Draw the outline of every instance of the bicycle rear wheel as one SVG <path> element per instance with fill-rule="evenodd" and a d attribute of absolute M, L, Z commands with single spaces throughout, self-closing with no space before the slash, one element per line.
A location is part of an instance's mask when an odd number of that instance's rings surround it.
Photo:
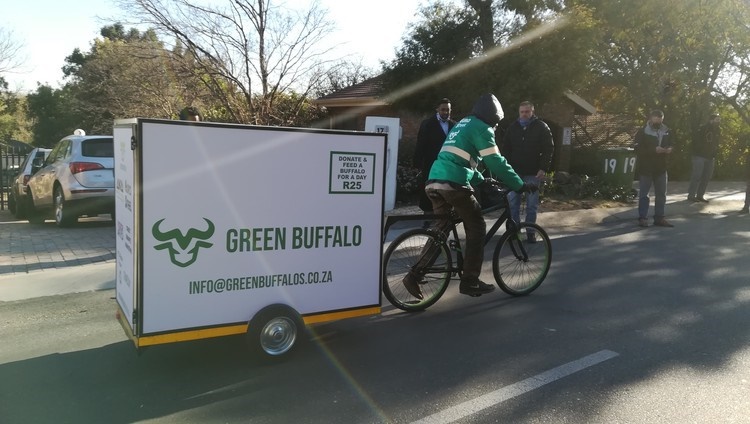
<path fill-rule="evenodd" d="M 421 311 L 434 304 L 443 295 L 447 288 L 451 277 L 451 256 L 447 245 L 439 240 L 434 232 L 424 229 L 415 229 L 404 233 L 397 237 L 390 245 L 384 254 L 383 271 L 383 293 L 390 303 L 400 309 L 407 311 Z M 404 279 L 410 271 L 418 279 L 423 298 L 419 299 L 409 293 L 403 283 Z"/>
<path fill-rule="evenodd" d="M 550 240 L 546 232 L 538 225 L 531 223 L 520 223 L 514 232 L 507 232 L 500 238 L 493 255 L 493 273 L 497 284 L 505 293 L 515 296 L 527 295 L 539 287 L 546 277 L 551 265 L 552 249 Z M 534 241 L 530 242 L 532 236 Z"/>

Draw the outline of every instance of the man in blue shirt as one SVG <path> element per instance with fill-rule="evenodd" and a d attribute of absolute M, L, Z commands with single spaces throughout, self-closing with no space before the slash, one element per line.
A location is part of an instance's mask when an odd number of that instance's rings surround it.
<path fill-rule="evenodd" d="M 424 192 L 424 184 L 428 177 L 431 168 L 439 153 L 447 134 L 453 127 L 456 123 L 450 118 L 451 110 L 451 103 L 449 99 L 443 98 L 439 102 L 435 109 L 436 113 L 422 121 L 418 132 L 416 145 L 413 160 L 413 165 L 421 170 L 418 178 L 420 191 L 419 207 L 425 212 L 431 212 L 433 209 L 432 204 Z"/>

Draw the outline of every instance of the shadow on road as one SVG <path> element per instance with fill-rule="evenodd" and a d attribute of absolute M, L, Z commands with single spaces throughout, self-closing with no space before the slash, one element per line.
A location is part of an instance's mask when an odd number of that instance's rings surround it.
<path fill-rule="evenodd" d="M 1 398 L 0 413 L 8 423 L 25 422 L 128 423 L 162 418 L 166 421 L 303 422 L 407 422 L 432 414 L 441 400 L 450 404 L 469 399 L 603 349 L 619 352 L 617 359 L 596 366 L 600 374 L 581 373 L 523 395 L 493 411 L 492 422 L 524 422 L 545 417 L 574 417 L 579 422 L 601 422 L 603 410 L 618 405 L 620 393 L 675 368 L 687 368 L 708 376 L 728 368 L 735 355 L 750 345 L 748 325 L 750 296 L 746 264 L 750 217 L 731 215 L 698 215 L 675 220 L 676 228 L 638 228 L 628 221 L 602 225 L 580 233 L 555 234 L 553 265 L 548 278 L 538 291 L 528 297 L 512 298 L 499 292 L 476 299 L 458 295 L 454 284 L 436 305 L 424 313 L 408 314 L 385 307 L 383 315 L 315 326 L 312 344 L 284 362 L 270 366 L 257 364 L 247 356 L 243 338 L 236 337 L 153 347 L 137 355 L 130 342 L 121 342 L 95 349 L 43 356 L 0 365 Z M 644 422 L 649 415 L 643 412 L 631 422 Z M 584 409 L 569 398 L 587 399 Z"/>

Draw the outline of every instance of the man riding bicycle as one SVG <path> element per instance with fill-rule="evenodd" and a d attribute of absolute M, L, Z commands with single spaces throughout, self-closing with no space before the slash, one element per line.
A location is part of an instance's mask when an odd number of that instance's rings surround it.
<path fill-rule="evenodd" d="M 471 114 L 462 120 L 450 131 L 436 160 L 433 164 L 425 188 L 426 193 L 433 205 L 434 214 L 448 216 L 452 208 L 463 221 L 466 237 L 463 271 L 459 288 L 460 293 L 471 296 L 479 296 L 493 291 L 495 286 L 482 282 L 479 278 L 482 268 L 486 227 L 480 205 L 475 197 L 472 185 L 476 186 L 485 179 L 476 168 L 480 160 L 484 161 L 485 166 L 504 183 L 516 191 L 530 191 L 532 187 L 524 183 L 500 153 L 495 141 L 495 129 L 504 115 L 500 103 L 493 94 L 483 94 L 474 105 Z M 404 286 L 411 295 L 419 299 L 424 298 L 419 285 L 422 276 L 410 271 L 403 279 Z M 439 230 L 447 228 L 448 221 L 442 220 L 436 224 Z"/>

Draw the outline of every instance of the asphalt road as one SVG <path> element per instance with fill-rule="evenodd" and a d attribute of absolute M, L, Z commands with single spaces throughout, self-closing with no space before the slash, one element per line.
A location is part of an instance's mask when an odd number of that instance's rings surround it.
<path fill-rule="evenodd" d="M 667 209 L 676 228 L 637 228 L 632 208 L 545 217 L 554 245 L 553 267 L 543 286 L 531 296 L 513 299 L 499 292 L 477 298 L 462 297 L 454 284 L 437 304 L 423 313 L 409 314 L 385 306 L 381 315 L 312 326 L 307 345 L 284 361 L 269 365 L 248 356 L 241 336 L 159 346 L 137 352 L 114 319 L 114 292 L 110 289 L 3 301 L 2 287 L 19 287 L 17 275 L 0 276 L 0 423 L 331 423 L 409 423 L 413 422 L 506 423 L 750 423 L 750 284 L 746 251 L 750 237 L 750 216 L 736 214 L 742 202 L 736 191 L 705 205 L 690 205 L 673 198 Z M 61 269 L 28 273 L 57 275 Z"/>

